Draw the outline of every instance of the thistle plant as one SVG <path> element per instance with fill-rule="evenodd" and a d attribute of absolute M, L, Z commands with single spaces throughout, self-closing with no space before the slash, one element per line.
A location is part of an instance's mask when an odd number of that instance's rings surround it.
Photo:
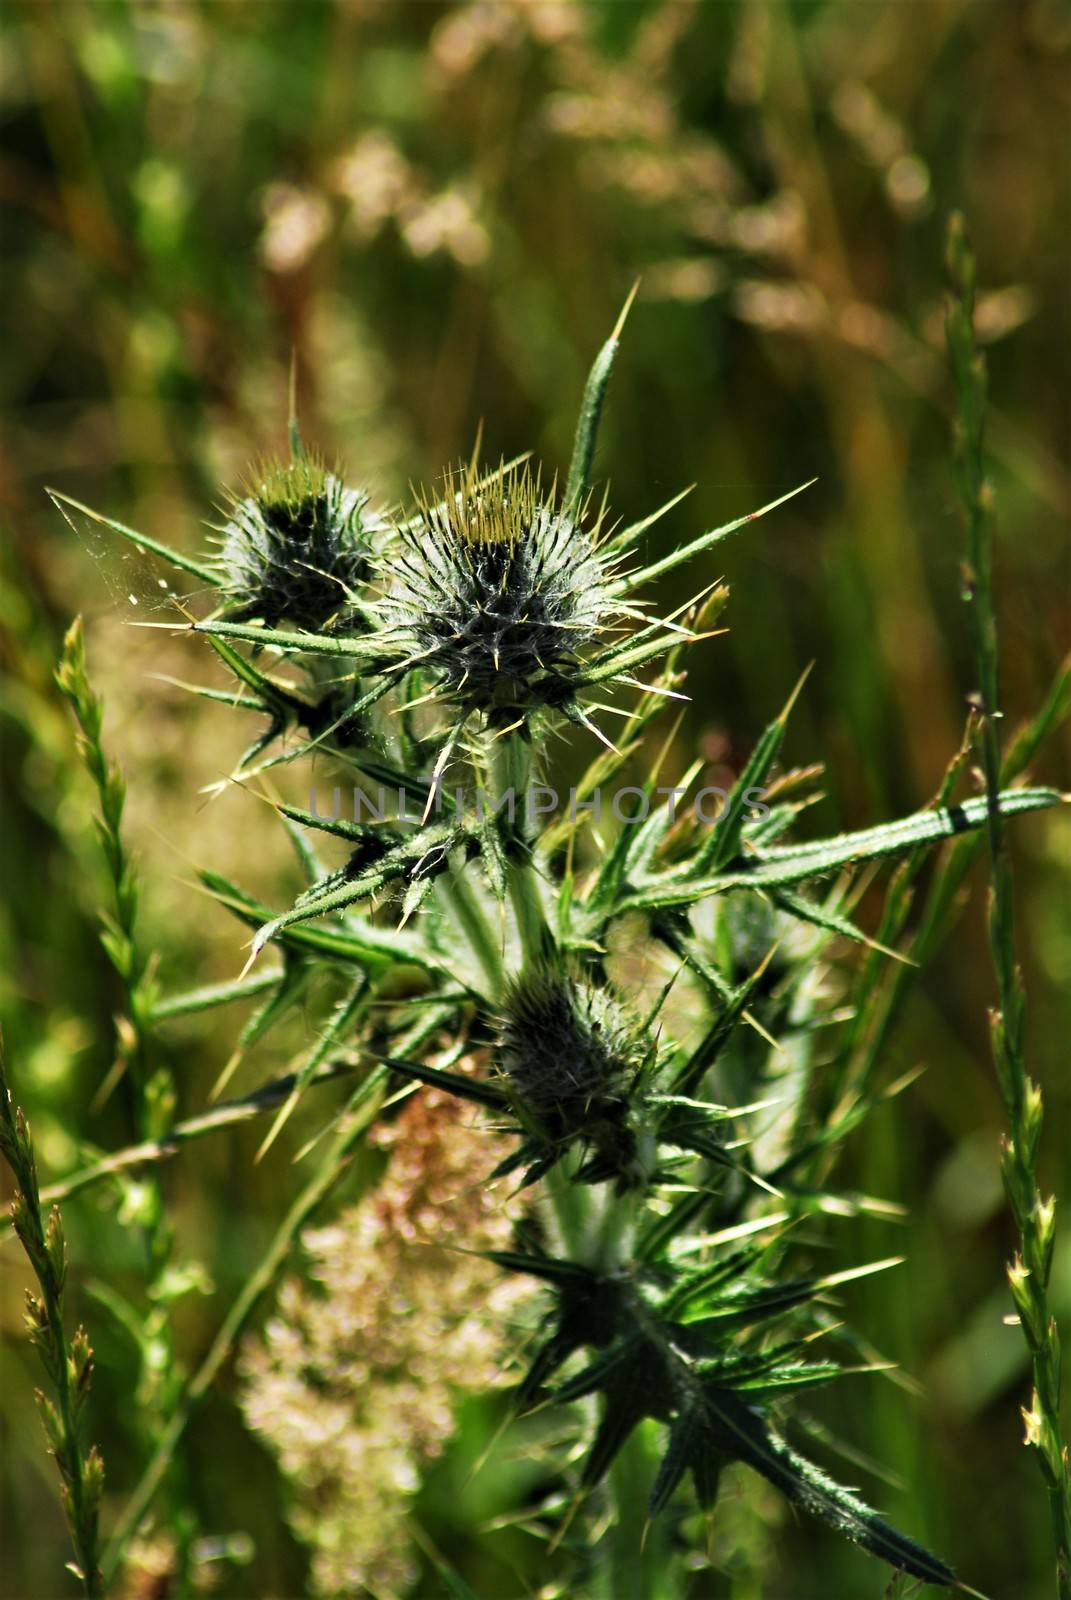
<path fill-rule="evenodd" d="M 369 516 L 367 493 L 344 490 L 293 437 L 290 463 L 253 476 L 212 559 L 176 561 L 209 589 L 209 606 L 176 626 L 205 640 L 237 686 L 200 692 L 264 720 L 231 776 L 244 785 L 308 756 L 381 795 L 371 821 L 267 796 L 294 845 L 305 884 L 290 906 L 273 909 L 211 871 L 201 882 L 252 936 L 247 972 L 235 983 L 158 1002 L 167 1017 L 258 995 L 249 1041 L 302 1001 L 310 971 L 329 976 L 338 998 L 316 1041 L 286 1081 L 175 1127 L 170 1148 L 239 1117 L 273 1111 L 264 1157 L 295 1108 L 340 1074 L 355 1086 L 322 1161 L 185 1393 L 114 1535 L 106 1571 L 139 1528 L 190 1416 L 371 1122 L 395 1117 L 398 1095 L 432 1089 L 472 1108 L 476 1181 L 492 1184 L 515 1221 L 508 1241 L 471 1240 L 501 1272 L 538 1288 L 543 1299 L 512 1378 L 515 1410 L 554 1409 L 562 1440 L 546 1463 L 554 1485 L 528 1514 L 576 1587 L 606 1563 L 639 1574 L 637 1594 L 679 1592 L 690 1517 L 714 1510 L 723 1469 L 742 1462 L 797 1506 L 914 1580 L 966 1590 L 946 1562 L 897 1529 L 805 1453 L 808 1391 L 883 1363 L 839 1319 L 840 1290 L 888 1261 L 819 1272 L 812 1263 L 828 1219 L 886 1209 L 879 1197 L 839 1194 L 831 1182 L 835 1153 L 883 1095 L 875 1080 L 896 1000 L 912 883 L 928 848 L 1059 801 L 1053 790 L 1015 785 L 957 799 L 961 758 L 933 804 L 898 820 L 818 840 L 796 835 L 816 774 L 778 766 L 796 690 L 769 723 L 714 816 L 697 761 L 674 784 L 664 780 L 671 740 L 652 757 L 658 716 L 686 696 L 686 657 L 715 631 L 728 591 L 711 581 L 672 617 L 648 616 L 648 588 L 667 572 L 710 551 L 790 496 L 644 561 L 644 535 L 682 496 L 628 523 L 590 485 L 596 433 L 624 318 L 591 368 L 564 490 L 529 460 L 453 469 L 407 513 Z M 552 741 L 572 727 L 600 744 L 563 804 L 550 791 Z M 874 934 L 855 920 L 865 878 L 887 857 L 899 862 Z M 838 979 L 834 954 L 853 945 L 863 956 L 857 980 Z M 643 1479 L 649 1537 L 626 1486 Z M 117 534 L 162 555 L 165 547 L 113 522 Z"/>

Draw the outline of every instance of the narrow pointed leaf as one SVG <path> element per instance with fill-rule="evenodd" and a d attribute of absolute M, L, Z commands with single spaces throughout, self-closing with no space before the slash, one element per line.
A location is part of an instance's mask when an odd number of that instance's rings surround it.
<path fill-rule="evenodd" d="M 371 897 L 389 884 L 405 877 L 415 881 L 418 867 L 432 857 L 445 855 L 458 840 L 457 830 L 449 825 L 434 825 L 421 831 L 386 853 L 367 870 L 319 894 L 303 895 L 289 911 L 278 915 L 259 927 L 253 940 L 251 960 L 255 958 L 269 941 L 297 923 L 333 912 L 339 912 Z"/>
<path fill-rule="evenodd" d="M 582 1487 L 592 1487 L 602 1479 L 634 1429 L 643 1418 L 645 1410 L 631 1389 L 619 1389 L 615 1386 L 607 1392 L 602 1416 L 589 1452 L 582 1467 L 580 1476 Z"/>
<path fill-rule="evenodd" d="M 892 823 L 799 846 L 763 852 L 746 868 L 684 885 L 675 882 L 645 886 L 624 899 L 618 909 L 622 912 L 693 903 L 696 898 L 735 890 L 786 886 L 831 873 L 849 864 L 895 855 L 984 825 L 988 811 L 985 798 L 967 800 L 962 805 L 921 812 Z M 1038 788 L 1005 791 L 1000 797 L 1001 814 L 1008 816 L 1044 809 L 1060 804 L 1063 798 L 1056 790 Z"/>
<path fill-rule="evenodd" d="M 827 872 L 853 861 L 870 860 L 956 835 L 984 825 L 988 812 L 988 798 L 981 796 L 968 799 L 957 805 L 933 808 L 871 828 L 843 834 L 830 839 L 792 845 L 767 847 L 761 854 L 762 868 L 809 861 L 822 864 L 816 870 Z M 1058 791 L 1046 787 L 1004 790 L 998 797 L 1001 814 L 1007 817 L 1059 805 L 1063 798 Z"/>
<path fill-rule="evenodd" d="M 646 531 L 685 499 L 696 488 L 694 484 L 680 491 L 669 500 L 640 520 L 625 527 L 613 536 L 610 542 L 615 552 L 623 553 L 636 544 Z"/>
<path fill-rule="evenodd" d="M 346 930 L 298 925 L 286 928 L 278 937 L 285 947 L 301 950 L 314 950 L 347 962 L 384 964 L 401 963 L 413 964 L 433 973 L 439 970 L 428 952 L 417 942 L 398 930 L 377 928 L 351 915 L 346 918 Z M 271 917 L 269 908 L 215 873 L 204 871 L 198 875 L 210 894 L 248 926 L 255 929 Z"/>
<path fill-rule="evenodd" d="M 187 631 L 224 639 L 234 639 L 262 646 L 271 646 L 282 650 L 347 659 L 384 659 L 384 643 L 373 636 L 360 635 L 330 636 L 308 632 L 297 632 L 210 619 L 192 623 L 174 624 L 176 631 Z"/>
<path fill-rule="evenodd" d="M 637 1261 L 654 1261 L 661 1255 L 669 1243 L 692 1224 L 710 1204 L 713 1196 L 698 1188 L 694 1193 L 686 1195 L 672 1205 L 669 1211 L 649 1224 L 638 1238 L 634 1251 Z"/>
<path fill-rule="evenodd" d="M 618 678 L 664 654 L 678 642 L 674 634 L 662 633 L 651 639 L 596 657 L 591 666 L 577 673 L 574 679 L 579 684 L 589 686 Z"/>
<path fill-rule="evenodd" d="M 362 972 L 347 996 L 339 1003 L 324 1029 L 321 1037 L 296 1074 L 292 1090 L 272 1124 L 256 1155 L 256 1161 L 263 1159 L 300 1101 L 302 1095 L 331 1052 L 353 1028 L 360 1008 L 368 993 L 368 979 Z"/>
<path fill-rule="evenodd" d="M 409 1078 L 440 1089 L 457 1097 L 500 1111 L 506 1109 L 508 1102 L 504 1093 L 493 1084 L 397 1057 L 384 1057 L 378 1058 L 389 1068 Z"/>
<path fill-rule="evenodd" d="M 294 691 L 278 683 L 262 672 L 249 660 L 222 639 L 210 634 L 209 639 L 214 651 L 238 680 L 254 691 L 266 705 L 300 718 L 306 716 L 313 709 L 311 704 Z"/>
<path fill-rule="evenodd" d="M 549 1282 L 575 1287 L 579 1285 L 594 1287 L 596 1281 L 593 1273 L 587 1268 L 567 1260 L 546 1256 L 529 1255 L 510 1251 L 486 1251 L 485 1256 L 508 1270 L 530 1275 Z"/>
<path fill-rule="evenodd" d="M 957 1580 L 951 1568 L 911 1538 L 892 1527 L 853 1492 L 844 1488 L 795 1452 L 770 1427 L 760 1414 L 729 1393 L 713 1390 L 705 1395 L 706 1412 L 716 1444 L 754 1469 L 783 1492 L 788 1499 L 893 1566 L 925 1582 L 955 1588 Z"/>
<path fill-rule="evenodd" d="M 675 1317 L 692 1300 L 703 1294 L 709 1294 L 751 1270 L 769 1247 L 768 1243 L 747 1245 L 678 1281 L 662 1303 L 661 1312 L 665 1317 Z"/>
<path fill-rule="evenodd" d="M 282 980 L 282 969 L 258 974 L 245 980 L 220 983 L 164 997 L 155 1004 L 150 1017 L 154 1023 L 199 1012 L 252 997 L 274 987 Z"/>
<path fill-rule="evenodd" d="M 825 1384 L 845 1374 L 847 1370 L 835 1362 L 803 1363 L 775 1368 L 766 1373 L 732 1381 L 732 1388 L 739 1393 L 750 1393 L 760 1397 L 803 1388 L 809 1388 Z"/>
<path fill-rule="evenodd" d="M 659 560 L 619 581 L 617 586 L 623 590 L 634 590 L 682 564 L 703 551 L 721 542 L 736 532 L 786 503 L 817 481 L 812 479 L 756 510 L 708 532 Z"/>
<path fill-rule="evenodd" d="M 556 1387 L 552 1397 L 555 1401 L 563 1403 L 575 1401 L 606 1388 L 609 1380 L 620 1371 L 623 1366 L 636 1360 L 638 1341 L 636 1335 L 620 1339 L 575 1376 Z"/>
<path fill-rule="evenodd" d="M 648 1516 L 652 1520 L 665 1508 L 678 1484 L 691 1464 L 697 1449 L 702 1450 L 703 1416 L 700 1407 L 685 1406 L 674 1420 L 669 1436 L 668 1444 L 651 1489 L 648 1506 Z"/>
<path fill-rule="evenodd" d="M 670 1086 L 675 1095 L 690 1095 L 694 1093 L 705 1074 L 718 1058 L 739 1025 L 762 978 L 767 964 L 765 959 L 754 972 L 733 991 L 697 1048 L 679 1070 Z"/>
<path fill-rule="evenodd" d="M 624 322 L 635 296 L 637 284 L 631 291 L 610 337 L 601 348 L 592 367 L 584 391 L 562 509 L 568 514 L 574 514 L 582 503 L 590 478 L 603 403 Z"/>
<path fill-rule="evenodd" d="M 737 856 L 748 805 L 747 797 L 765 784 L 782 745 L 789 713 L 803 682 L 801 678 L 783 711 L 763 732 L 729 796 L 725 809 L 696 858 L 695 875 L 719 869 Z"/>
<path fill-rule="evenodd" d="M 216 588 L 222 583 L 222 574 L 211 567 L 181 553 L 111 518 L 106 517 L 66 494 L 54 489 L 45 490 L 65 518 L 64 506 L 68 506 L 94 522 L 100 524 L 141 549 L 150 551 L 176 568 L 187 572 Z"/>
<path fill-rule="evenodd" d="M 856 926 L 848 917 L 826 905 L 822 905 L 782 888 L 782 890 L 772 892 L 771 897 L 775 905 L 799 920 L 854 942 L 863 944 L 890 958 L 903 960 L 899 953 L 877 942 Z"/>

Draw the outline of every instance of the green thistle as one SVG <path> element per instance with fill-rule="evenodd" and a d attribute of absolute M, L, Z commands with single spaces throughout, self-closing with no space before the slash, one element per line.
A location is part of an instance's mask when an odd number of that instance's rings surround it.
<path fill-rule="evenodd" d="M 867 947 L 858 993 L 865 997 L 904 929 L 890 911 L 873 938 L 852 920 L 870 865 L 904 856 L 910 873 L 926 848 L 1060 800 L 1054 790 L 1019 787 L 953 802 L 951 778 L 934 804 L 909 816 L 825 838 L 793 837 L 804 804 L 775 774 L 795 693 L 760 736 L 713 827 L 692 826 L 674 807 L 703 771 L 698 761 L 676 791 L 661 785 L 662 756 L 647 769 L 637 824 L 606 833 L 571 811 L 540 835 L 502 803 L 470 829 L 460 800 L 429 822 L 435 786 L 422 775 L 433 751 L 436 779 L 460 745 L 478 780 L 493 775 L 499 799 L 524 795 L 543 738 L 560 716 L 587 725 L 599 686 L 640 688 L 624 749 L 599 752 L 575 787 L 587 803 L 621 776 L 666 696 L 679 694 L 685 648 L 703 635 L 725 591 L 702 592 L 679 621 L 650 619 L 633 596 L 790 498 L 707 531 L 643 564 L 644 535 L 680 498 L 619 529 L 587 513 L 597 428 L 621 323 L 589 376 L 564 495 L 544 491 L 538 472 L 510 462 L 480 480 L 475 465 L 446 474 L 443 497 L 391 531 L 315 462 L 270 468 L 229 524 L 213 582 L 232 609 L 183 626 L 206 635 L 243 693 L 204 692 L 269 714 L 271 725 L 252 753 L 297 724 L 312 736 L 264 765 L 317 749 L 398 794 L 398 817 L 381 830 L 281 804 L 307 887 L 282 913 L 212 873 L 202 882 L 254 934 L 251 961 L 271 942 L 281 955 L 249 1039 L 304 1000 L 305 976 L 329 970 L 348 990 L 295 1073 L 230 1106 L 178 1124 L 181 1141 L 282 1106 L 262 1153 L 303 1098 L 336 1074 L 362 1073 L 330 1151 L 241 1295 L 120 1519 L 104 1569 L 110 1574 L 159 1487 L 187 1422 L 303 1223 L 332 1189 L 367 1122 L 395 1105 L 390 1074 L 478 1105 L 517 1146 L 494 1172 L 547 1178 L 510 1249 L 486 1252 L 501 1268 L 542 1281 L 552 1298 L 518 1401 L 586 1405 L 577 1420 L 594 1435 L 562 1468 L 581 1494 L 637 1476 L 658 1425 L 661 1464 L 649 1472 L 649 1515 L 668 1511 L 686 1477 L 708 1509 L 725 1462 L 745 1462 L 789 1499 L 905 1574 L 966 1593 L 951 1570 L 798 1453 L 791 1442 L 791 1396 L 855 1369 L 813 1355 L 813 1340 L 832 1329 L 828 1294 L 873 1267 L 810 1277 L 787 1276 L 787 1251 L 808 1246 L 800 1222 L 880 1205 L 827 1188 L 832 1156 L 877 1100 L 866 1072 L 824 1074 L 825 1060 L 873 1049 L 865 1010 L 833 1010 L 822 954 L 833 938 Z M 651 1017 L 636 1019 L 604 976 L 625 941 L 666 980 Z M 171 1017 L 260 992 L 263 981 L 243 979 L 166 1002 Z M 323 698 L 314 703 L 255 664 L 258 652 L 301 661 Z M 349 844 L 350 860 L 334 871 L 321 864 L 307 829 Z M 147 1158 L 144 1144 L 75 1176 L 79 1186 Z M 622 1496 L 613 1540 L 619 1555 L 634 1550 L 635 1516 Z M 492 1076 L 453 1067 L 484 1043 Z M 584 1560 L 597 1545 L 599 1507 L 575 1542 Z M 1036 1307 L 1020 1270 L 1012 1282 L 1024 1318 Z M 1053 1342 L 1038 1328 L 1039 1395 Z M 165 548 L 111 522 L 120 536 L 165 556 Z M 1029 1237 L 1051 1242 L 1051 1206 Z M 204 570 L 175 554 L 175 564 L 204 580 Z"/>
<path fill-rule="evenodd" d="M 545 707 L 574 709 L 585 653 L 603 637 L 611 621 L 625 612 L 610 588 L 613 557 L 599 543 L 599 526 L 587 527 L 583 511 L 566 512 L 553 489 L 544 494 L 539 476 L 525 463 L 480 481 L 473 465 L 447 474 L 442 500 L 422 499 L 417 516 L 402 528 L 390 562 L 387 610 L 398 632 L 402 667 L 421 665 L 466 714 L 483 712 L 492 726 L 507 727 Z"/>
<path fill-rule="evenodd" d="M 600 1179 L 612 1174 L 624 1183 L 639 1159 L 639 1137 L 632 1117 L 638 1088 L 655 1059 L 654 1043 L 611 991 L 547 968 L 519 979 L 507 992 L 495 1052 L 495 1062 L 504 1079 L 515 1111 L 530 1137 L 526 1155 L 542 1149 L 536 1167 L 550 1166 L 567 1147 L 577 1143 L 591 1151 L 590 1170 Z"/>
<path fill-rule="evenodd" d="M 249 494 L 234 501 L 232 514 L 224 529 L 217 563 L 222 575 L 221 592 L 232 608 L 231 620 L 258 618 L 271 628 L 284 619 L 313 632 L 332 622 L 351 624 L 355 616 L 357 594 L 369 576 L 369 535 L 379 520 L 365 515 L 369 497 L 365 491 L 347 488 L 318 456 L 299 454 L 289 461 L 268 461 L 255 468 Z"/>

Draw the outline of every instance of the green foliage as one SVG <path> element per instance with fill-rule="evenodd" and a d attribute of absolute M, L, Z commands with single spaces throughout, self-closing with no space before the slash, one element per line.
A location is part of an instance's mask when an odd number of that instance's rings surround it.
<path fill-rule="evenodd" d="M 568 1261 L 678 1324 L 667 1289 L 763 1241 L 743 1278 L 771 1296 L 897 1249 L 906 1263 L 725 1330 L 732 1385 L 759 1435 L 792 1453 L 782 1485 L 707 1448 L 714 1425 L 695 1405 L 644 1418 L 568 1388 L 617 1346 L 578 1348 L 500 1438 L 504 1397 L 463 1401 L 447 1455 L 423 1462 L 396 1542 L 425 1552 L 415 1594 L 582 1594 L 592 1600 L 816 1600 L 884 1584 L 877 1562 L 790 1501 L 818 1462 L 994 1593 L 1042 1593 L 1052 1558 L 1031 1457 L 1060 1475 L 1053 1322 L 1067 1315 L 1068 1245 L 1049 1204 L 1068 1134 L 1060 1048 L 1068 1030 L 1060 739 L 1071 683 L 1051 644 L 1061 627 L 1068 305 L 1060 230 L 1066 30 L 1049 0 L 1010 7 L 786 6 L 446 4 L 104 9 L 14 6 L 4 75 L 6 262 L 17 310 L 5 380 L 8 525 L 0 542 L 4 751 L 0 996 L 48 1205 L 66 1198 L 68 1320 L 94 1322 L 93 1432 L 109 1463 L 103 1530 L 138 1528 L 116 1560 L 116 1589 L 299 1594 L 317 1583 L 286 1514 L 313 1497 L 241 1427 L 229 1359 L 286 1269 L 316 1272 L 286 1214 L 345 1129 L 347 1097 L 373 1074 L 377 1132 L 306 1221 L 351 1216 L 354 1260 L 369 1216 L 389 1238 L 381 1171 L 401 1106 L 433 1120 L 448 1089 L 486 1158 L 464 1173 L 521 1220 L 512 1256 Z M 411 490 L 467 454 L 478 418 L 491 463 L 529 440 L 542 498 L 616 552 L 592 608 L 612 627 L 557 664 L 604 743 L 581 771 L 587 737 L 549 705 L 523 706 L 532 742 L 492 741 L 459 680 L 410 662 L 416 636 L 384 627 L 385 583 L 362 566 L 366 533 L 382 571 L 427 520 Z M 603 1079 L 605 1183 L 584 1137 L 545 1139 L 495 1061 L 507 995 L 550 965 L 639 1033 L 644 1069 Z M 14 1594 L 57 1590 L 67 1535 L 42 1483 L 14 1306 L 3 1391 L 5 1571 Z M 1002 640 L 998 699 L 963 620 L 946 433 L 959 403 L 977 454 L 959 465 L 984 547 L 991 480 L 1003 535 L 986 597 Z M 120 762 L 131 791 L 98 789 L 102 850 L 52 671 L 64 627 L 83 611 L 109 772 Z M 536 830 L 450 804 L 453 782 L 499 789 L 541 779 L 591 797 L 625 783 L 646 823 L 563 809 Z M 939 265 L 947 202 L 967 195 L 982 266 L 959 324 L 970 396 L 952 396 L 941 349 Z M 1001 867 L 999 1083 L 984 1076 L 982 896 L 967 895 L 994 828 L 1015 852 L 1015 949 Z M 405 793 L 405 812 L 373 827 L 316 816 L 306 791 L 354 779 Z M 361 499 L 359 539 L 319 522 L 286 379 L 343 495 Z M 505 1330 L 506 1368 L 531 1361 L 554 1329 L 563 1286 L 547 1284 Z M 283 463 L 298 525 L 235 527 L 268 474 L 249 460 Z M 993 1253 L 1002 1117 L 1011 1215 L 1023 1238 L 1009 1302 Z M 642 276 L 616 375 L 621 322 L 584 379 L 600 323 Z M 732 579 L 732 632 L 712 647 L 625 610 L 650 603 L 696 636 L 718 627 Z M 732 792 L 728 825 L 699 828 L 685 813 L 708 782 Z M 1005 715 L 954 754 L 967 691 Z M 156 1406 L 130 1401 L 170 1335 L 175 1357 Z M 1030 998 L 1027 1075 L 1008 974 L 1019 957 Z M 234 590 L 203 518 L 237 535 Z M 977 356 L 994 374 L 983 465 Z M 613 1460 L 591 1488 L 579 1482 L 597 1435 Z M 1022 1401 L 1038 1446 L 1009 1456 Z M 772 810 L 752 816 L 743 776 L 755 772 Z M 771 715 L 812 659 L 791 717 Z M 174 1227 L 172 1259 L 156 1274 L 148 1258 Z M 442 807 L 419 827 L 441 759 Z M 540 1283 L 503 1268 L 499 1295 Z M 368 1345 L 360 1316 L 339 1364 Z M 434 1229 L 465 1247 L 447 1207 Z"/>
<path fill-rule="evenodd" d="M 553 1245 L 493 1254 L 500 1266 L 541 1280 L 554 1306 L 519 1391 L 520 1406 L 565 1406 L 601 1394 L 604 1409 L 576 1480 L 580 1493 L 594 1491 L 645 1419 L 664 1427 L 663 1457 L 649 1489 L 649 1516 L 668 1513 L 689 1474 L 702 1507 L 711 1507 L 725 1463 L 750 1465 L 794 1503 L 903 1572 L 936 1585 L 958 1586 L 953 1572 L 788 1444 L 792 1395 L 838 1377 L 840 1362 L 808 1360 L 810 1342 L 827 1331 L 826 1296 L 860 1271 L 801 1277 L 785 1271 L 792 1244 L 782 1225 L 828 1199 L 792 1147 L 830 1150 L 857 1126 L 869 1103 L 821 1107 L 806 1032 L 794 1043 L 788 1098 L 744 1103 L 780 1077 L 776 1060 L 795 1028 L 822 1015 L 815 995 L 800 1009 L 822 940 L 843 936 L 892 955 L 846 916 L 847 885 L 818 900 L 815 883 L 900 854 L 916 862 L 927 844 L 1060 801 L 1055 790 L 1021 788 L 953 803 L 950 781 L 937 806 L 908 818 L 833 838 L 785 843 L 803 803 L 763 804 L 794 698 L 761 738 L 713 827 L 675 812 L 696 774 L 650 815 L 656 770 L 638 790 L 646 810 L 614 839 L 572 824 L 567 862 L 536 836 L 528 796 L 555 721 L 588 721 L 576 693 L 592 681 L 679 698 L 682 656 L 706 607 L 700 595 L 680 623 L 647 622 L 629 598 L 654 569 L 614 579 L 618 616 L 632 623 L 619 640 L 602 642 L 608 579 L 624 536 L 608 534 L 596 551 L 579 523 L 548 505 L 528 467 L 478 476 L 475 465 L 368 554 L 367 583 L 387 590 L 379 608 L 358 586 L 346 598 L 363 620 L 360 638 L 337 635 L 334 613 L 295 635 L 277 630 L 276 569 L 245 568 L 243 610 L 267 625 L 194 624 L 253 646 L 249 657 L 228 646 L 219 657 L 245 687 L 254 655 L 297 670 L 284 694 L 317 701 L 334 734 L 332 752 L 360 780 L 386 770 L 398 778 L 397 813 L 378 827 L 283 806 L 310 884 L 289 909 L 259 922 L 249 963 L 276 941 L 287 962 L 238 1051 L 292 998 L 294 960 L 356 966 L 349 988 L 295 1075 L 260 1156 L 339 1050 L 382 1060 L 355 1094 L 375 1114 L 387 1071 L 476 1103 L 518 1140 L 493 1177 L 520 1170 L 537 1209 L 526 1225 Z M 627 917 L 674 961 L 648 1018 L 624 1003 L 608 956 Z M 107 1570 L 115 1569 L 177 1447 L 193 1403 L 216 1370 L 210 1360 L 173 1415 L 113 1539 Z M 235 1308 L 225 1349 L 283 1258 L 295 1226 L 335 1181 L 328 1161 Z M 591 376 L 566 503 L 580 505 L 610 360 L 604 350 Z M 458 1049 L 490 1039 L 490 1079 L 419 1059 L 417 1045 L 446 1038 Z M 674 988 L 697 982 L 706 1022 L 695 1040 L 671 1017 Z M 758 1225 L 793 1165 L 788 1211 L 760 1242 L 718 1249 Z M 347 841 L 349 862 L 324 874 L 303 830 Z M 255 900 L 212 877 L 207 885 L 246 921 L 259 921 Z M 394 969 L 408 964 L 422 976 L 409 997 L 386 992 Z M 290 939 L 323 918 L 330 941 L 297 953 Z M 428 820 L 444 776 L 455 790 L 447 820 Z M 282 733 L 270 689 L 260 697 L 270 722 L 258 750 Z M 344 669 L 321 684 L 317 659 L 327 645 Z M 668 654 L 659 677 L 645 686 L 633 669 Z M 458 775 L 499 786 L 468 801 Z M 713 941 L 700 921 L 711 900 L 719 907 Z M 384 1027 L 410 1043 L 383 1052 Z M 882 933 L 898 936 L 903 921 L 891 910 Z M 424 800 L 421 821 L 406 810 L 410 797 Z M 572 627 L 576 636 L 561 647 L 550 636 Z M 579 785 L 594 796 L 602 769 Z"/>

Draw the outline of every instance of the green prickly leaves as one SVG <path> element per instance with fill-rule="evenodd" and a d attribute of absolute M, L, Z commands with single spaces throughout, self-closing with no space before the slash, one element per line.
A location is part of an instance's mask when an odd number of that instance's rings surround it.
<path fill-rule="evenodd" d="M 59 490 L 47 488 L 46 492 L 65 519 L 70 523 L 65 507 L 69 507 L 81 515 L 113 532 L 140 550 L 151 552 L 179 570 L 184 571 L 213 587 L 219 587 L 221 575 L 212 568 L 114 519 L 106 517 Z"/>
<path fill-rule="evenodd" d="M 716 872 L 737 856 L 740 849 L 742 832 L 750 804 L 750 797 L 762 789 L 780 751 L 789 715 L 809 672 L 809 667 L 801 677 L 780 715 L 765 729 L 730 794 L 723 813 L 702 849 L 697 854 L 693 870 L 697 877 L 710 870 Z"/>
<path fill-rule="evenodd" d="M 894 822 L 802 845 L 769 848 L 748 858 L 748 867 L 689 882 L 655 880 L 630 893 L 618 908 L 621 912 L 690 905 L 700 898 L 741 889 L 782 888 L 832 873 L 846 866 L 900 854 L 984 825 L 988 813 L 986 799 L 969 799 L 960 805 L 920 812 Z M 1010 816 L 1054 807 L 1064 799 L 1057 790 L 1045 788 L 1027 788 L 1004 791 L 999 798 L 1001 815 Z"/>
<path fill-rule="evenodd" d="M 392 1070 L 412 1080 L 420 1082 L 476 1104 L 501 1112 L 508 1107 L 508 1099 L 496 1085 L 397 1057 L 383 1057 L 384 1064 Z"/>
<path fill-rule="evenodd" d="M 318 953 L 345 962 L 383 967 L 398 963 L 410 963 L 431 972 L 438 972 L 438 964 L 422 945 L 401 930 L 373 927 L 349 914 L 344 929 L 309 927 L 299 923 L 287 926 L 274 935 L 287 948 Z M 207 891 L 249 927 L 257 929 L 270 921 L 270 909 L 217 873 L 203 870 L 198 876 Z"/>
<path fill-rule="evenodd" d="M 703 1401 L 703 1443 L 748 1465 L 780 1490 L 789 1500 L 895 1568 L 921 1580 L 942 1587 L 960 1587 L 952 1569 L 910 1537 L 899 1532 L 853 1492 L 843 1487 L 790 1448 L 756 1409 L 728 1391 L 705 1386 Z"/>
<path fill-rule="evenodd" d="M 460 842 L 460 830 L 449 824 L 437 824 L 423 830 L 383 853 L 371 867 L 352 876 L 345 868 L 301 897 L 290 910 L 267 921 L 258 928 L 253 941 L 251 961 L 255 959 L 267 943 L 298 923 L 333 912 L 340 912 L 371 897 L 399 879 L 425 876 L 444 863 L 449 851 Z"/>

